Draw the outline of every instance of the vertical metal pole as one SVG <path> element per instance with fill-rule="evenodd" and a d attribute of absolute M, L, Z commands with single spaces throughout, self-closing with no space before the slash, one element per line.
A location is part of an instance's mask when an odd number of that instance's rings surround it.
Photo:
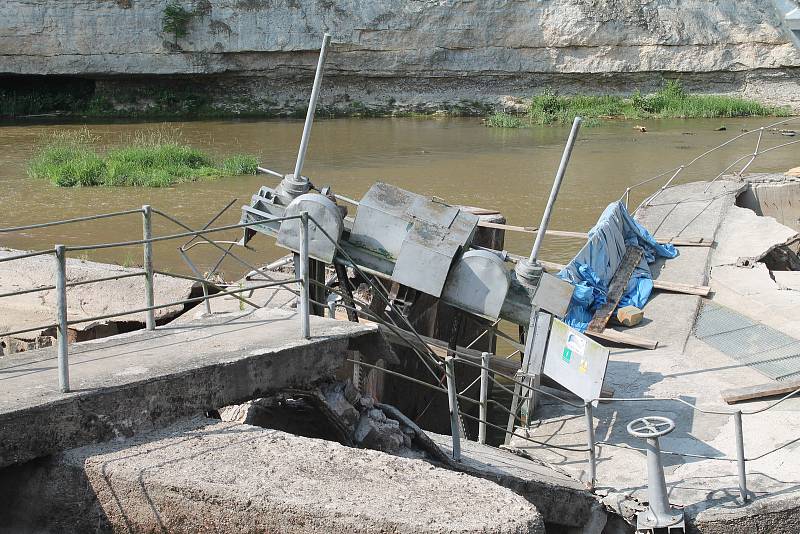
<path fill-rule="evenodd" d="M 480 389 L 479 417 L 478 436 L 478 442 L 482 444 L 486 443 L 486 424 L 488 417 L 488 400 L 489 378 L 489 369 L 491 361 L 491 355 L 487 352 L 482 352 L 481 360 Z"/>
<path fill-rule="evenodd" d="M 329 317 L 335 320 L 336 302 L 333 300 L 328 300 L 327 305 L 329 313 Z"/>
<path fill-rule="evenodd" d="M 627 188 L 625 192 L 625 206 L 627 210 L 629 208 L 630 192 L 630 188 Z"/>
<path fill-rule="evenodd" d="M 665 478 L 660 456 L 660 446 L 658 438 L 647 438 L 646 442 L 648 473 L 648 495 L 649 507 L 654 516 L 658 521 L 662 521 L 666 518 L 671 517 L 673 513 L 669 504 L 667 496 Z"/>
<path fill-rule="evenodd" d="M 58 322 L 57 331 L 58 355 L 59 385 L 60 392 L 70 392 L 69 379 L 68 344 L 67 315 L 66 276 L 66 251 L 64 245 L 55 245 L 56 272 L 56 284 L 57 318 Z"/>
<path fill-rule="evenodd" d="M 746 476 L 746 465 L 744 445 L 742 421 L 742 412 L 739 410 L 733 414 L 735 427 L 737 451 L 737 458 L 738 480 L 740 495 L 743 503 L 749 501 L 749 494 L 747 489 Z"/>
<path fill-rule="evenodd" d="M 324 35 L 314 80 L 306 118 L 295 168 L 294 172 L 295 180 L 302 180 L 302 171 L 309 141 L 319 94 L 327 51 L 331 36 L 326 33 Z"/>
<path fill-rule="evenodd" d="M 145 274 L 145 287 L 146 305 L 149 309 L 146 312 L 146 329 L 151 331 L 155 329 L 155 312 L 152 308 L 154 305 L 154 289 L 153 258 L 153 246 L 151 241 L 152 237 L 152 211 L 150 205 L 142 205 L 143 221 L 143 239 L 148 241 L 143 242 L 143 266 Z"/>
<path fill-rule="evenodd" d="M 538 256 L 551 216 L 553 207 L 555 203 L 577 136 L 582 121 L 581 117 L 575 117 L 569 137 L 561 159 L 560 163 L 551 191 L 537 234 L 529 259 L 530 264 L 534 264 Z"/>
<path fill-rule="evenodd" d="M 451 427 L 453 460 L 460 461 L 461 456 L 460 443 L 460 427 L 455 379 L 454 365 L 454 361 L 453 357 L 449 356 L 445 358 L 445 366 Z"/>
<path fill-rule="evenodd" d="M 589 453 L 589 485 L 590 489 L 594 489 L 596 478 L 596 463 L 595 440 L 595 436 L 593 418 L 593 407 L 591 402 L 587 402 L 585 405 L 585 415 L 587 426 L 587 438 Z"/>
<path fill-rule="evenodd" d="M 301 287 L 299 307 L 301 326 L 301 336 L 306 339 L 310 338 L 310 320 L 309 316 L 310 312 L 309 301 L 309 253 L 308 249 L 309 243 L 309 230 L 308 225 L 309 221 L 308 212 L 301 212 L 301 232 L 300 253 L 299 278 L 301 278 Z"/>

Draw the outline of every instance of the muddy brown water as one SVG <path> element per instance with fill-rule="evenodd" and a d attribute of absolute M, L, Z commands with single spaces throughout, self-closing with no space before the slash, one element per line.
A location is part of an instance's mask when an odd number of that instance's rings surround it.
<path fill-rule="evenodd" d="M 330 185 L 335 191 L 358 199 L 377 179 L 426 195 L 435 195 L 451 202 L 501 210 L 511 225 L 538 226 L 568 131 L 566 127 L 542 127 L 520 130 L 486 128 L 479 119 L 351 119 L 317 120 L 304 172 L 319 186 Z M 27 124 L 0 126 L 0 228 L 128 209 L 150 204 L 198 229 L 231 199 L 239 200 L 217 223 L 238 223 L 239 209 L 264 184 L 275 186 L 278 181 L 268 176 L 232 177 L 156 189 L 132 187 L 61 188 L 27 177 L 26 167 L 43 135 L 53 131 L 83 128 L 78 124 Z M 771 123 L 774 119 L 728 119 L 720 120 L 670 120 L 641 122 L 649 131 L 641 134 L 630 121 L 611 122 L 582 129 L 554 215 L 552 229 L 587 231 L 607 204 L 619 198 L 626 186 L 676 166 L 742 132 Z M 302 126 L 301 121 L 236 121 L 229 120 L 175 123 L 95 124 L 88 126 L 104 146 L 118 145 L 141 129 L 177 128 L 183 140 L 221 158 L 235 152 L 259 153 L 264 166 L 283 172 L 292 172 Z M 74 245 L 135 239 L 141 236 L 141 218 L 134 216 L 13 233 L 0 233 L 0 245 L 20 249 L 45 249 L 59 243 Z M 750 136 L 699 162 L 681 181 L 708 179 L 725 167 L 736 156 L 753 150 L 756 136 Z M 753 171 L 782 171 L 800 164 L 800 151 L 791 146 L 756 161 Z M 174 249 L 185 240 L 156 244 L 155 261 L 157 268 L 179 272 L 189 271 Z M 80 256 L 96 260 L 135 265 L 142 263 L 140 247 L 89 252 Z M 568 260 L 581 245 L 574 240 L 551 237 L 545 241 L 542 258 L 562 262 Z M 284 254 L 266 236 L 259 236 L 251 242 L 254 250 L 241 253 L 249 260 L 263 264 Z M 190 253 L 202 268 L 208 269 L 220 255 L 210 246 L 197 246 Z M 516 234 L 507 236 L 508 250 L 528 255 L 533 235 Z M 221 267 L 228 281 L 241 275 L 246 268 L 228 259 Z M 156 235 L 181 230 L 156 217 Z M 634 206 L 659 184 L 654 183 L 633 193 Z M 787 138 L 773 132 L 765 135 L 764 146 L 785 142 Z M 238 231 L 216 235 L 220 239 L 238 239 Z M 715 131 L 724 122 L 728 131 Z"/>

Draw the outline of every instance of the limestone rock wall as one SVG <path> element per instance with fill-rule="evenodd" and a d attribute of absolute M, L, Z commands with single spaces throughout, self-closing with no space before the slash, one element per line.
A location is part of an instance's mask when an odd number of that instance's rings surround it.
<path fill-rule="evenodd" d="M 331 32 L 335 44 L 329 57 L 327 73 L 354 83 L 356 93 L 365 78 L 378 80 L 377 93 L 388 83 L 397 94 L 422 90 L 458 101 L 460 80 L 483 80 L 469 91 L 497 95 L 513 91 L 517 82 L 523 87 L 562 80 L 572 85 L 595 86 L 607 83 L 632 84 L 640 73 L 684 73 L 691 84 L 692 77 L 710 73 L 726 73 L 712 79 L 727 85 L 719 90 L 758 93 L 766 100 L 782 100 L 797 88 L 800 53 L 792 44 L 770 0 L 403 0 L 183 0 L 182 5 L 193 14 L 183 38 L 162 31 L 166 0 L 3 0 L 0 4 L 0 73 L 81 75 L 95 77 L 145 75 L 212 75 L 258 77 L 285 82 L 310 76 L 323 31 Z M 753 85 L 753 74 L 763 81 L 788 85 L 775 97 Z M 415 83 L 426 83 L 428 87 L 408 87 Z"/>

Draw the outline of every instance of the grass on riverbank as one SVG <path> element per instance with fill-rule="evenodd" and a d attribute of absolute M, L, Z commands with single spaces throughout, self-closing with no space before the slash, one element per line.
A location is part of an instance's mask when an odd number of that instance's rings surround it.
<path fill-rule="evenodd" d="M 207 154 L 182 142 L 176 135 L 159 131 L 142 133 L 133 138 L 128 146 L 110 149 L 103 154 L 94 149 L 99 139 L 86 129 L 76 132 L 64 132 L 50 136 L 42 145 L 28 165 L 28 173 L 31 177 L 46 179 L 56 185 L 64 187 L 87 186 L 133 186 L 166 187 L 174 184 L 231 175 L 255 174 L 258 160 L 255 156 L 244 154 L 233 155 L 218 164 Z"/>
<path fill-rule="evenodd" d="M 676 81 L 670 81 L 658 92 L 648 95 L 643 95 L 638 91 L 629 97 L 605 95 L 601 96 L 563 96 L 549 89 L 531 99 L 527 114 L 518 115 L 501 112 L 490 115 L 485 121 L 488 126 L 506 128 L 521 128 L 536 125 L 571 123 L 575 116 L 582 116 L 589 124 L 595 123 L 602 119 L 623 119 L 638 120 L 650 118 L 719 118 L 757 116 L 777 116 L 788 115 L 788 110 L 781 108 L 766 106 L 754 101 L 736 97 L 712 95 L 691 95 Z"/>

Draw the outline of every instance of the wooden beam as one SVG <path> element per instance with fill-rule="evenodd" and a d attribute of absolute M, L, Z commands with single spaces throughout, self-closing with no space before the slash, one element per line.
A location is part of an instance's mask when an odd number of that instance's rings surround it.
<path fill-rule="evenodd" d="M 586 333 L 595 333 L 603 331 L 611 316 L 618 305 L 624 293 L 633 272 L 640 263 L 644 253 L 642 248 L 635 246 L 628 246 L 622 259 L 610 282 L 606 297 L 606 303 L 597 309 L 593 317 L 588 326 Z"/>
<path fill-rule="evenodd" d="M 666 291 L 701 296 L 705 297 L 709 295 L 711 289 L 710 286 L 694 285 L 675 282 L 671 282 L 660 280 L 653 280 L 654 288 Z"/>
<path fill-rule="evenodd" d="M 796 390 L 800 389 L 800 380 L 780 382 L 773 382 L 745 387 L 728 389 L 721 391 L 721 395 L 724 401 L 728 404 L 733 404 L 743 401 L 789 394 Z"/>
<path fill-rule="evenodd" d="M 658 341 L 640 337 L 632 334 L 621 332 L 611 329 L 607 329 L 602 332 L 586 332 L 587 335 L 599 339 L 619 344 L 643 348 L 649 350 L 654 350 L 658 345 Z"/>
<path fill-rule="evenodd" d="M 663 244 L 671 244 L 675 246 L 686 246 L 709 247 L 713 244 L 713 240 L 705 237 L 679 237 L 661 238 L 655 238 L 658 243 Z M 477 225 L 485 227 L 532 234 L 538 233 L 538 228 L 495 223 L 484 221 L 479 221 Z M 580 232 L 553 230 L 547 230 L 546 235 L 551 236 L 579 239 L 588 240 L 588 233 L 584 232 Z"/>

